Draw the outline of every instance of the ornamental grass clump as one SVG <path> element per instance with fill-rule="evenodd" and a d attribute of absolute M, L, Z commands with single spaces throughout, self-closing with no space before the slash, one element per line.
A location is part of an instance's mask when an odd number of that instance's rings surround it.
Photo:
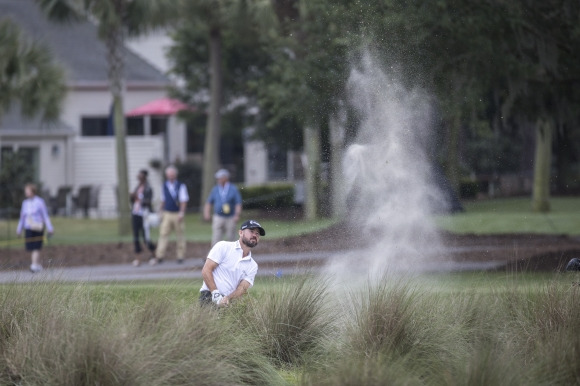
<path fill-rule="evenodd" d="M 495 317 L 502 311 L 493 309 L 493 300 L 477 293 L 432 293 L 411 279 L 385 276 L 352 292 L 341 308 L 345 312 L 340 333 L 341 344 L 336 345 L 337 352 L 328 355 L 328 362 L 318 370 L 308 371 L 303 379 L 305 384 L 338 385 L 365 384 L 424 385 L 475 384 L 479 372 L 484 371 L 490 384 L 499 384 L 510 377 L 501 377 L 510 361 L 502 361 L 504 352 L 492 350 L 497 339 L 493 327 Z M 487 358 L 487 362 L 477 362 L 483 358 Z"/>
<path fill-rule="evenodd" d="M 572 384 L 580 384 L 580 289 L 577 285 L 565 286 L 556 282 L 552 282 L 539 289 L 523 293 L 514 293 L 510 298 L 504 297 L 504 301 L 509 304 L 512 316 L 506 334 L 512 336 L 519 354 L 528 365 L 528 370 L 534 379 L 540 382 L 565 385 Z"/>
<path fill-rule="evenodd" d="M 72 287 L 61 283 L 2 287 L 4 304 L 0 320 L 3 327 L 7 328 L 0 353 L 0 384 L 84 385 L 150 385 L 283 384 L 283 381 L 265 356 L 261 355 L 256 342 L 240 332 L 238 326 L 223 318 L 211 308 L 200 308 L 195 297 L 189 302 L 178 302 L 153 293 L 146 301 L 131 302 L 122 296 L 99 296 L 83 285 Z"/>
<path fill-rule="evenodd" d="M 278 365 L 301 365 L 317 356 L 331 331 L 333 315 L 326 303 L 328 299 L 328 284 L 325 280 L 308 276 L 304 276 L 296 281 L 284 282 L 276 292 L 265 293 L 258 299 L 252 299 L 235 317 L 240 319 L 245 328 L 252 334 L 259 343 L 263 353 Z"/>

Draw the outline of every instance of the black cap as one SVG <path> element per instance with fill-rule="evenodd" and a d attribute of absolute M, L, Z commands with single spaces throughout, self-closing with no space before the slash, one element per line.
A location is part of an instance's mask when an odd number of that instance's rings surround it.
<path fill-rule="evenodd" d="M 243 223 L 242 224 L 240 228 L 241 230 L 248 229 L 259 229 L 260 233 L 261 236 L 265 236 L 265 231 L 258 222 L 257 222 L 253 220 L 248 220 Z"/>

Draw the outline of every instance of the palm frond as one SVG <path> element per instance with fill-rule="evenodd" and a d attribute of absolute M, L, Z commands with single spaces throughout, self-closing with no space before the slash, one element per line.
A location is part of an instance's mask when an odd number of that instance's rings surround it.
<path fill-rule="evenodd" d="M 15 101 L 20 104 L 22 114 L 28 117 L 41 113 L 45 120 L 54 120 L 59 116 L 63 99 L 66 93 L 65 79 L 63 70 L 55 64 L 47 48 L 37 43 L 28 41 L 22 34 L 16 24 L 9 20 L 2 20 L 0 24 L 0 117 Z"/>

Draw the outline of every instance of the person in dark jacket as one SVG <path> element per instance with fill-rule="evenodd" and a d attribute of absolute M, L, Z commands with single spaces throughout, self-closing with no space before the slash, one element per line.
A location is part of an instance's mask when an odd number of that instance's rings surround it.
<path fill-rule="evenodd" d="M 142 253 L 141 241 L 141 237 L 149 250 L 152 254 L 155 250 L 155 246 L 151 240 L 149 228 L 146 218 L 152 210 L 153 191 L 148 181 L 148 174 L 147 170 L 141 170 L 137 176 L 138 184 L 133 192 L 131 193 L 130 198 L 132 205 L 131 211 L 132 215 L 132 223 L 134 243 L 134 250 L 137 256 L 133 262 L 133 265 L 138 266 L 140 265 L 140 260 L 138 256 Z"/>

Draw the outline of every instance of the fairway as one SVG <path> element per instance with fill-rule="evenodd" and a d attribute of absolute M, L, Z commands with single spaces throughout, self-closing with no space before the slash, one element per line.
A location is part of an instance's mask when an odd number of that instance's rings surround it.
<path fill-rule="evenodd" d="M 393 281 L 403 281 L 410 286 L 428 293 L 437 293 L 444 294 L 462 292 L 486 294 L 516 291 L 541 291 L 545 285 L 554 285 L 564 289 L 580 284 L 580 273 L 512 272 L 477 272 L 437 273 L 430 273 L 418 275 L 405 274 L 392 276 Z M 61 289 L 69 290 L 80 285 L 99 297 L 114 299 L 123 299 L 144 300 L 149 298 L 153 295 L 177 301 L 190 301 L 195 298 L 202 284 L 202 279 L 182 279 L 170 280 L 163 279 L 159 280 L 140 280 L 129 282 L 109 282 L 87 283 L 56 282 Z M 319 280 L 319 276 L 312 274 L 305 275 L 286 275 L 279 278 L 275 276 L 257 277 L 254 285 L 249 292 L 249 296 L 258 300 L 263 296 L 274 294 L 284 287 L 295 285 L 308 278 Z M 48 283 L 29 283 L 17 285 L 32 286 L 48 286 Z M 4 290 L 14 284 L 0 284 Z"/>
<path fill-rule="evenodd" d="M 491 234 L 518 233 L 529 233 L 562 234 L 576 236 L 580 235 L 580 197 L 555 197 L 550 199 L 551 211 L 544 213 L 539 213 L 531 211 L 531 198 L 525 198 L 517 198 L 495 199 L 468 202 L 464 204 L 465 212 L 452 215 L 441 216 L 437 217 L 437 223 L 441 229 L 456 233 Z"/>
<path fill-rule="evenodd" d="M 55 229 L 55 236 L 49 241 L 54 245 L 68 245 L 99 244 L 123 242 L 132 242 L 132 235 L 118 236 L 118 221 L 114 219 L 88 219 L 69 217 L 60 217 L 56 216 L 51 219 Z M 289 219 L 265 219 L 260 221 L 268 231 L 268 239 L 274 239 L 299 235 L 324 229 L 336 223 L 336 219 L 319 219 L 310 221 Z M 192 242 L 209 242 L 211 238 L 211 223 L 202 221 L 198 213 L 186 214 L 186 240 Z M 17 219 L 1 219 L 0 224 L 0 248 L 11 247 L 22 248 L 22 240 L 16 237 Z M 256 211 L 244 211 L 243 218 L 259 218 L 260 213 Z M 153 228 L 151 232 L 153 240 L 158 240 L 158 228 Z"/>

